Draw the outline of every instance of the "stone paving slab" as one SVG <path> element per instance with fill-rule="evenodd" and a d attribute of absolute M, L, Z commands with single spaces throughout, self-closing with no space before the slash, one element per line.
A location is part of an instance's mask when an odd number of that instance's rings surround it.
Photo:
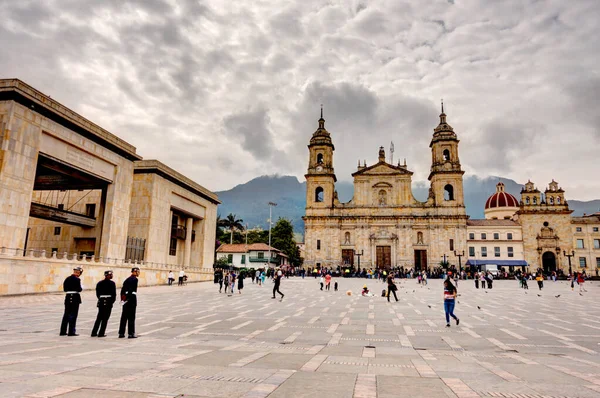
<path fill-rule="evenodd" d="M 359 296 L 364 280 L 342 279 L 340 292 L 320 291 L 313 279 L 289 278 L 282 281 L 283 301 L 270 299 L 270 282 L 262 288 L 247 281 L 243 295 L 221 295 L 212 283 L 140 288 L 137 325 L 139 340 L 115 338 L 121 307 L 115 305 L 106 339 L 88 337 L 96 315 L 94 292 L 84 292 L 78 322 L 79 337 L 58 337 L 63 297 L 57 294 L 0 298 L 0 397 L 248 397 L 328 397 L 376 398 L 405 396 L 420 397 L 589 398 L 600 396 L 600 306 L 590 307 L 588 302 L 600 299 L 600 284 L 589 283 L 583 297 L 563 282 L 547 283 L 543 291 L 519 289 L 516 281 L 497 281 L 491 291 L 476 290 L 471 282 L 459 282 L 459 296 L 455 311 L 462 323 L 445 328 L 440 280 L 431 280 L 425 288 L 412 279 L 399 281 L 399 302 L 388 303 L 385 298 Z M 375 293 L 385 285 L 368 279 L 367 284 Z M 352 296 L 344 294 L 350 288 Z"/>

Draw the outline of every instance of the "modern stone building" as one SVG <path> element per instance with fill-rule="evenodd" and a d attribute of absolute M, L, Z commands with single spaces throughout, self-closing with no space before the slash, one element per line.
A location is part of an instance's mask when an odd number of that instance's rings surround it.
<path fill-rule="evenodd" d="M 7 79 L 0 82 L 0 294 L 59 290 L 63 280 L 70 272 L 74 261 L 88 270 L 84 275 L 84 283 L 90 285 L 102 276 L 103 269 L 112 268 L 116 275 L 126 274 L 132 263 L 142 264 L 145 270 L 141 277 L 141 284 L 162 283 L 166 278 L 169 268 L 185 268 L 192 280 L 209 279 L 213 262 L 218 199 L 216 195 L 158 161 L 144 161 L 136 152 L 136 148 L 19 80 Z"/>
<path fill-rule="evenodd" d="M 316 267 L 358 266 L 359 260 L 361 267 L 382 268 L 399 267 L 423 269 L 435 267 L 455 250 L 465 250 L 467 222 L 463 197 L 463 177 L 458 150 L 459 139 L 448 122 L 442 108 L 439 125 L 435 128 L 430 145 L 432 161 L 429 177 L 430 185 L 429 198 L 424 202 L 417 201 L 412 194 L 412 174 L 406 164 L 391 164 L 387 162 L 383 148 L 379 149 L 378 162 L 368 166 L 359 162 L 357 170 L 354 174 L 354 197 L 347 203 L 340 202 L 335 189 L 336 176 L 334 170 L 333 154 L 335 149 L 331 135 L 326 129 L 322 113 L 308 146 L 309 152 L 308 170 L 305 176 L 307 184 L 305 223 L 305 255 L 304 264 L 310 268 Z"/>

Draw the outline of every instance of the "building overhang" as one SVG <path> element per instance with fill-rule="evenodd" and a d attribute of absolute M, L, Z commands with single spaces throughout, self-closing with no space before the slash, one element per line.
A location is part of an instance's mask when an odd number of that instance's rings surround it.
<path fill-rule="evenodd" d="M 155 174 L 203 198 L 216 205 L 221 204 L 217 195 L 176 171 L 157 160 L 141 160 L 134 163 L 134 174 Z"/>
<path fill-rule="evenodd" d="M 107 149 L 129 160 L 134 161 L 143 159 L 140 155 L 136 154 L 136 148 L 130 144 L 66 107 L 18 79 L 0 79 L 0 101 L 14 101 L 35 112 L 73 131 Z"/>

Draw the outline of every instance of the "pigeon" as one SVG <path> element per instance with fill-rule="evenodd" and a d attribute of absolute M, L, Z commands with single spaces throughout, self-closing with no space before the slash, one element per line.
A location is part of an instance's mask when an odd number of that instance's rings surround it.
<path fill-rule="evenodd" d="M 536 295 L 539 297 L 541 297 L 541 295 L 539 294 Z"/>
<path fill-rule="evenodd" d="M 480 310 L 481 310 L 481 307 L 479 306 L 476 307 Z"/>
<path fill-rule="evenodd" d="M 558 294 L 560 295 L 558 295 L 554 297 L 558 298 L 562 295 Z"/>
<path fill-rule="evenodd" d="M 431 305 L 428 305 L 429 308 L 431 308 Z"/>
<path fill-rule="evenodd" d="M 456 302 L 460 304 L 460 301 L 458 301 Z"/>
<path fill-rule="evenodd" d="M 581 296 L 583 296 L 583 294 L 581 293 L 578 294 Z"/>
<path fill-rule="evenodd" d="M 489 292 L 485 291 L 486 294 Z"/>

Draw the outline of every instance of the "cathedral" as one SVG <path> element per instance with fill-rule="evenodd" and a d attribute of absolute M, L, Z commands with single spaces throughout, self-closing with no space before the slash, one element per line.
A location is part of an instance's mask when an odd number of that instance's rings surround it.
<path fill-rule="evenodd" d="M 453 129 L 447 122 L 442 106 L 439 124 L 434 130 L 430 145 L 432 160 L 429 177 L 430 187 L 427 200 L 422 202 L 415 199 L 412 192 L 412 174 L 405 163 L 391 164 L 387 162 L 384 149 L 379 149 L 378 162 L 369 166 L 359 163 L 356 171 L 352 174 L 354 181 L 354 196 L 348 203 L 339 202 L 335 186 L 336 178 L 333 162 L 334 146 L 330 133 L 326 130 L 322 110 L 317 129 L 310 140 L 308 170 L 306 175 L 305 252 L 304 264 L 309 267 L 327 267 L 348 266 L 374 268 L 400 267 L 421 269 L 434 268 L 456 249 L 465 250 L 460 245 L 467 241 L 467 218 L 463 195 L 463 176 L 458 149 L 459 140 Z"/>
<path fill-rule="evenodd" d="M 322 110 L 317 129 L 310 138 L 306 191 L 304 262 L 306 267 L 403 268 L 420 270 L 436 268 L 443 261 L 471 272 L 482 270 L 484 266 L 495 266 L 512 273 L 517 270 L 568 273 L 585 270 L 597 276 L 600 269 L 600 212 L 580 217 L 573 217 L 562 188 L 553 179 L 543 193 L 530 181 L 523 186 L 520 200 L 505 191 L 504 183 L 500 182 L 485 204 L 485 220 L 469 219 L 464 205 L 463 176 L 458 149 L 459 140 L 452 127 L 448 124 L 442 105 L 439 124 L 434 130 L 430 144 L 432 159 L 429 177 L 430 187 L 426 202 L 417 201 L 412 194 L 412 174 L 406 164 L 387 163 L 384 148 L 379 149 L 378 162 L 372 165 L 360 164 L 352 175 L 354 182 L 354 196 L 348 203 L 340 203 L 335 187 L 336 177 L 333 165 L 334 146 L 330 133 L 326 130 Z"/>

